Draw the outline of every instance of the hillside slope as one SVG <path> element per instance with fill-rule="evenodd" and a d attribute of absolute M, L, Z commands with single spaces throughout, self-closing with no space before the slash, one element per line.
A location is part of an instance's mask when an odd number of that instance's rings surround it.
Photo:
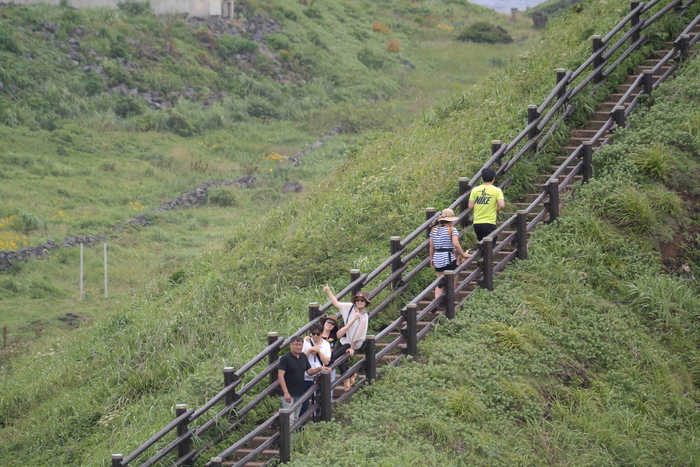
<path fill-rule="evenodd" d="M 589 36 L 593 31 L 605 32 L 628 12 L 626 2 L 588 2 L 578 11 L 564 17 L 537 48 L 521 57 L 509 70 L 453 98 L 451 102 L 426 115 L 423 123 L 392 134 L 377 136 L 365 146 L 353 150 L 348 161 L 314 193 L 274 210 L 233 232 L 225 249 L 213 251 L 182 271 L 182 281 L 158 281 L 142 296 L 90 327 L 84 327 L 30 355 L 16 359 L 0 380 L 0 460 L 28 465 L 56 462 L 66 465 L 103 465 L 111 452 L 129 452 L 171 419 L 171 408 L 177 403 L 197 404 L 217 391 L 220 385 L 218 372 L 224 364 L 239 367 L 262 348 L 266 330 L 287 333 L 304 323 L 307 301 L 322 298 L 320 284 L 345 285 L 348 266 L 369 270 L 386 257 L 389 236 L 407 232 L 422 221 L 424 206 L 444 207 L 457 191 L 457 175 L 469 175 L 488 155 L 490 139 L 507 139 L 522 128 L 527 104 L 540 101 L 554 81 L 554 68 L 577 66 L 589 52 Z"/>
<path fill-rule="evenodd" d="M 615 143 L 595 154 L 594 180 L 578 189 L 557 222 L 533 232 L 528 259 L 497 278 L 495 291 L 474 294 L 454 320 L 443 324 L 421 345 L 418 359 L 385 372 L 384 377 L 335 412 L 334 422 L 312 425 L 299 437 L 291 465 L 440 466 L 505 466 L 697 465 L 700 394 L 700 224 L 697 203 L 700 192 L 700 128 L 697 124 L 700 95 L 700 60 L 693 61 L 674 79 L 656 90 L 649 108 L 632 117 L 630 128 L 615 134 Z M 672 244 L 675 257 L 669 259 L 667 246 Z"/>

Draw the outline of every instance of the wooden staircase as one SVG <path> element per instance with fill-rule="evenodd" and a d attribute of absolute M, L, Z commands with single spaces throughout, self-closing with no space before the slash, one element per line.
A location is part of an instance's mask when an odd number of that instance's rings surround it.
<path fill-rule="evenodd" d="M 652 69 L 670 50 L 659 50 L 642 65 L 638 66 L 635 71 L 623 84 L 619 85 L 617 92 L 610 95 L 608 101 L 601 103 L 589 120 L 582 128 L 571 130 L 567 143 L 563 146 L 561 155 L 554 157 L 553 163 L 562 164 L 583 142 L 588 141 L 599 131 L 611 116 L 611 112 L 641 72 Z M 270 427 L 263 435 L 254 438 L 248 447 L 239 449 L 226 461 L 221 465 L 232 466 L 262 444 L 268 442 L 275 433 L 275 427 Z M 534 183 L 533 187 L 536 192 L 525 194 L 525 200 L 533 200 L 540 196 L 547 183 L 561 165 L 551 165 L 548 171 L 540 175 L 540 183 Z M 270 448 L 263 451 L 257 459 L 247 462 L 245 467 L 257 467 L 265 465 L 280 453 L 276 448 Z M 393 363 L 403 355 L 406 345 L 402 343 L 388 355 L 377 361 L 377 366 L 381 367 Z M 473 281 L 461 291 L 455 294 L 455 305 L 462 303 L 479 285 L 477 281 Z M 426 315 L 418 324 L 418 331 L 434 323 L 444 313 L 440 310 Z M 377 352 L 401 335 L 399 332 L 393 332 L 376 342 Z M 504 256 L 513 251 L 512 247 L 506 248 L 494 255 L 494 264 L 498 264 Z M 360 372 L 350 393 L 355 392 L 366 380 L 366 375 Z M 334 389 L 333 398 L 334 402 L 347 394 L 342 385 Z M 571 172 L 579 160 L 574 159 L 560 173 L 560 177 L 564 177 Z M 517 210 L 524 209 L 530 205 L 529 201 L 508 204 Z M 419 312 L 425 309 L 432 301 L 424 300 L 417 303 L 417 308 Z M 653 76 L 658 77 L 668 71 L 669 67 L 661 67 Z M 473 270 L 462 271 L 459 275 L 463 281 Z M 498 236 L 502 239 L 513 233 L 513 231 L 504 231 Z M 630 103 L 638 94 L 633 92 L 624 103 Z M 693 29 L 693 34 L 700 32 L 700 24 Z M 534 217 L 540 211 L 535 211 L 529 215 Z M 576 175 L 573 180 L 580 180 L 582 176 Z M 593 151 L 597 150 L 600 145 L 593 145 Z M 665 43 L 665 46 L 672 47 L 673 43 Z M 356 356 L 362 359 L 362 353 Z M 609 132 L 603 136 L 608 136 Z"/>

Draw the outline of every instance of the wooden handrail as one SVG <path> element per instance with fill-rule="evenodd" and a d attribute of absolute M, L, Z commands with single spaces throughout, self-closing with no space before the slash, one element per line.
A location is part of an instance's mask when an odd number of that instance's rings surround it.
<path fill-rule="evenodd" d="M 642 35 L 618 56 L 612 64 L 606 66 L 606 61 L 619 51 L 622 46 L 639 32 L 645 30 L 678 5 L 685 10 L 692 1 L 673 0 L 647 20 L 641 19 L 610 46 L 610 41 L 637 15 L 646 13 L 661 1 L 653 0 L 646 4 L 640 3 L 602 38 L 602 47 L 591 54 L 575 71 L 567 71 L 537 109 L 537 115 L 513 140 L 497 149 L 468 182 L 473 187 L 486 169 L 499 161 L 498 176 L 507 173 L 533 149 L 540 149 L 562 121 L 575 110 L 569 102 L 597 77 L 595 89 L 631 54 L 648 40 Z M 400 276 L 403 283 L 370 312 L 370 319 L 383 310 L 407 289 L 409 281 L 429 265 L 429 258 L 423 259 L 408 272 L 408 263 L 427 249 L 428 241 L 424 241 L 407 254 L 407 246 L 420 236 L 436 218 L 437 214 L 424 222 L 400 242 L 401 249 L 393 253 L 369 274 L 362 274 L 336 296 L 342 298 L 359 286 L 367 286 L 376 279 L 391 265 L 400 260 L 401 267 L 393 272 L 370 292 L 373 299 L 393 283 Z M 121 465 L 126 466 L 181 423 L 193 421 L 207 412 L 240 384 L 244 375 L 273 351 L 286 347 L 291 339 L 291 335 L 286 341 L 281 336 L 235 373 L 237 380 L 230 384 L 197 410 L 189 409 L 161 430 L 121 461 Z M 182 443 L 214 426 L 217 419 L 230 413 L 243 399 L 239 399 L 217 414 L 196 431 L 189 430 L 155 454 L 144 466 L 151 466 Z M 531 214 L 535 208 L 542 207 L 541 211 L 526 223 L 527 233 L 549 216 L 549 210 L 544 203 L 549 197 L 546 189 L 524 211 Z M 277 413 L 226 450 L 221 457 L 228 457 L 274 421 Z M 275 381 L 239 411 L 239 416 L 244 415 L 279 387 L 279 382 Z M 243 387 L 238 395 L 243 395 L 277 368 L 278 360 L 271 363 Z M 616 124 L 610 117 L 592 139 L 592 143 L 608 144 L 611 138 L 602 136 Z M 578 162 L 558 186 L 560 191 L 566 189 L 583 169 L 583 162 Z M 677 42 L 671 51 L 652 68 L 652 73 L 658 73 L 680 50 Z M 583 146 L 579 146 L 553 174 L 552 178 L 560 177 L 565 167 L 581 154 Z M 463 290 L 469 283 L 483 274 L 478 267 L 455 287 L 455 293 Z M 379 340 L 403 325 L 405 319 L 401 316 L 375 337 Z M 641 85 L 643 79 L 640 74 L 617 104 L 626 102 Z M 383 357 L 405 340 L 403 334 L 375 355 L 378 359 Z M 496 254 L 516 242 L 517 236 L 513 232 L 493 249 Z M 661 76 L 652 82 L 652 90 L 656 88 L 674 72 L 678 65 L 673 63 Z M 517 255 L 517 247 L 494 266 L 494 271 L 499 271 Z M 579 78 L 599 58 L 602 62 L 572 89 L 567 87 Z M 197 457 L 201 451 L 191 450 L 174 463 L 180 465 Z M 471 258 L 456 268 L 456 274 L 482 257 L 478 250 Z M 471 195 L 468 191 L 463 193 L 450 205 L 451 210 L 459 207 Z M 413 302 L 423 300 L 437 283 L 437 279 L 414 298 Z M 495 234 L 500 233 L 517 220 L 515 214 L 500 225 Z M 425 316 L 442 302 L 438 299 L 433 301 L 418 314 Z M 636 107 L 640 99 L 639 94 L 625 107 L 626 116 Z M 687 35 L 700 20 L 700 15 L 691 21 L 683 33 Z M 317 317 L 299 330 L 294 335 L 303 333 L 321 318 Z M 459 219 L 469 219 L 472 210 L 464 209 L 459 212 Z M 332 307 L 330 300 L 318 309 L 323 314 Z M 499 163 L 520 145 L 518 152 L 505 163 Z M 418 335 L 420 339 L 429 332 L 431 324 L 426 326 Z M 692 45 L 700 40 L 700 33 L 688 41 Z M 335 367 L 348 358 L 347 354 L 333 363 Z M 351 368 L 359 369 L 366 363 L 363 359 Z M 229 430 L 240 424 L 238 420 L 229 425 Z M 535 129 L 539 130 L 534 136 L 529 133 Z M 559 97 L 560 91 L 565 88 L 565 93 Z M 342 382 L 338 378 L 335 387 Z M 216 442 L 224 438 L 219 435 Z"/>

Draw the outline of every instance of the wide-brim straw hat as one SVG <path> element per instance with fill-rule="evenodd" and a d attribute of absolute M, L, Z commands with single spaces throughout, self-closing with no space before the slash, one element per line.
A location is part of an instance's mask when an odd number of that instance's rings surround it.
<path fill-rule="evenodd" d="M 336 329 L 338 326 L 338 322 L 337 317 L 333 315 L 329 315 L 329 316 L 322 317 L 319 321 L 322 326 L 324 326 L 326 321 L 331 321 Z"/>
<path fill-rule="evenodd" d="M 458 217 L 454 216 L 454 213 L 452 209 L 444 209 L 440 214 L 439 218 L 438 219 L 439 221 L 443 221 L 452 222 L 458 220 Z"/>
<path fill-rule="evenodd" d="M 357 298 L 361 298 L 365 299 L 366 303 L 367 306 L 371 305 L 371 302 L 367 293 L 365 292 L 358 292 L 357 294 L 352 296 L 350 301 L 354 304 Z"/>

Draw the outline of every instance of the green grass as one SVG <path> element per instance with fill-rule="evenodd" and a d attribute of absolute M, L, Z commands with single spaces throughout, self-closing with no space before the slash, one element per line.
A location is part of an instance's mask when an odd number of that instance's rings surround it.
<path fill-rule="evenodd" d="M 113 252 L 124 253 L 122 280 L 140 282 L 133 290 L 125 290 L 121 303 L 89 299 L 101 306 L 99 320 L 68 333 L 47 336 L 2 365 L 0 383 L 0 459 L 34 465 L 53 462 L 65 465 L 106 465 L 112 452 L 128 453 L 172 419 L 174 403 L 197 406 L 220 390 L 222 366 L 240 367 L 263 348 L 267 331 L 291 332 L 305 323 L 308 301 L 323 301 L 322 284 L 329 282 L 337 291 L 347 284 L 347 268 L 369 271 L 388 255 L 388 237 L 412 231 L 423 219 L 425 206 L 445 207 L 457 194 L 457 176 L 469 176 L 490 156 L 490 139 L 509 140 L 524 126 L 526 105 L 540 101 L 554 82 L 554 68 L 575 66 L 588 56 L 592 23 L 603 33 L 628 12 L 627 3 L 588 1 L 580 12 L 564 17 L 537 48 L 525 52 L 502 72 L 464 91 L 426 114 L 422 121 L 390 133 L 368 135 L 341 158 L 342 139 L 308 157 L 335 171 L 324 177 L 322 168 L 303 167 L 317 186 L 278 207 L 261 207 L 236 226 L 216 222 L 229 211 L 211 207 L 210 230 L 216 245 L 221 226 L 230 226 L 223 248 L 215 245 L 201 255 L 185 247 L 188 237 L 179 224 L 200 225 L 208 220 L 186 219 L 187 211 L 165 215 L 153 229 L 128 234 Z M 584 216 L 543 229 L 541 244 L 533 245 L 533 260 L 502 279 L 500 292 L 476 294 L 471 312 L 462 312 L 455 324 L 444 327 L 422 352 L 434 365 L 414 364 L 388 375 L 376 388 L 389 390 L 368 403 L 373 410 L 345 412 L 353 423 L 344 433 L 367 432 L 382 415 L 382 430 L 347 444 L 339 424 L 326 425 L 327 431 L 310 430 L 307 446 L 315 448 L 321 436 L 328 440 L 323 452 L 315 451 L 314 463 L 333 452 L 334 463 L 398 465 L 450 465 L 456 458 L 475 465 L 527 465 L 545 459 L 583 460 L 583 465 L 630 464 L 638 452 L 679 464 L 690 459 L 696 425 L 693 391 L 684 366 L 695 353 L 675 354 L 663 347 L 645 322 L 624 308 L 616 285 L 656 272 L 650 237 L 639 233 L 631 244 L 622 233 L 584 210 Z M 635 402 L 659 413 L 646 425 L 628 414 Z M 165 254 L 171 263 L 150 258 L 138 247 L 141 236 Z M 97 249 L 92 254 L 90 277 L 100 276 Z M 460 345 L 441 347 L 441 340 L 456 335 Z M 217 140 L 189 139 L 193 152 L 198 142 L 230 141 L 222 136 Z M 448 365 L 457 362 L 468 371 L 449 371 Z M 295 455 L 298 463 L 307 462 L 301 446 Z M 36 262 L 26 272 L 42 277 Z M 414 382 L 425 375 L 427 383 L 419 388 Z M 432 278 L 428 271 L 414 287 Z M 70 282 L 70 267 L 66 267 L 63 280 Z M 544 396 L 549 382 L 557 391 Z M 218 152 L 206 160 L 225 160 Z M 372 14 L 373 4 L 358 4 Z M 457 397 L 467 387 L 472 397 Z M 656 435 L 652 427 L 670 428 Z M 693 349 L 694 341 L 687 340 L 684 348 Z M 602 427 L 597 438 L 591 427 Z M 471 421 L 486 412 L 483 421 Z M 601 378 L 590 376 L 602 369 Z"/>

